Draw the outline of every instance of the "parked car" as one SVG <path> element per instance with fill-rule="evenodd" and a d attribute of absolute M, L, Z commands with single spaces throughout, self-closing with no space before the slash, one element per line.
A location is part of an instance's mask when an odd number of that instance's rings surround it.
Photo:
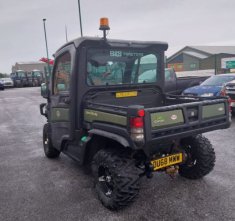
<path fill-rule="evenodd" d="M 233 114 L 235 114 L 235 80 L 231 81 L 225 84 L 224 88 L 223 92 L 224 90 L 224 95 L 227 96 L 231 97 L 230 98 L 230 103 Z"/>
<path fill-rule="evenodd" d="M 1 80 L 0 78 L 0 90 L 4 90 L 4 84 Z"/>
<path fill-rule="evenodd" d="M 187 88 L 198 85 L 208 78 L 210 77 L 208 76 L 195 76 L 181 77 L 177 77 L 176 73 L 175 73 L 174 69 L 170 68 L 166 68 L 165 71 L 165 92 L 167 93 L 174 94 L 178 95 L 182 93 L 182 91 L 186 89 Z M 156 70 L 154 69 L 152 70 L 150 70 L 146 71 L 139 75 L 138 80 L 139 83 L 145 82 L 146 83 L 156 82 Z"/>
<path fill-rule="evenodd" d="M 5 89 L 7 87 L 13 87 L 14 85 L 14 84 L 11 78 L 1 78 L 0 80 L 4 85 Z"/>
<path fill-rule="evenodd" d="M 223 86 L 227 83 L 233 80 L 235 80 L 235 74 L 227 73 L 229 74 L 223 74 L 212 76 L 206 80 L 198 86 L 191 87 L 183 91 L 182 95 L 192 96 L 209 97 L 224 95 L 222 93 Z"/>

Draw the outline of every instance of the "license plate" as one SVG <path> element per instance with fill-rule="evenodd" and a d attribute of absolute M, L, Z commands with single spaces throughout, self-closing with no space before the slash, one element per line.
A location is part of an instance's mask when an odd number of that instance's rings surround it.
<path fill-rule="evenodd" d="M 183 161 L 182 153 L 178 153 L 178 154 L 169 155 L 169 156 L 154 160 L 151 161 L 151 163 L 153 166 L 155 171 L 166 167 L 180 163 Z"/>
<path fill-rule="evenodd" d="M 126 92 L 116 92 L 116 98 L 131 97 L 136 97 L 138 93 L 136 92 L 138 91 L 130 91 Z"/>

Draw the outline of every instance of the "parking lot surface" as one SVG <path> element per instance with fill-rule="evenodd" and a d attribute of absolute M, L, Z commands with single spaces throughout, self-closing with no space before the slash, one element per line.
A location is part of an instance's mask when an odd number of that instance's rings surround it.
<path fill-rule="evenodd" d="M 173 179 L 164 173 L 156 173 L 152 179 L 142 178 L 142 187 L 139 197 L 132 205 L 125 209 L 117 212 L 112 212 L 104 208 L 96 197 L 93 187 L 92 177 L 84 172 L 83 168 L 79 166 L 72 160 L 62 154 L 59 159 L 49 160 L 44 155 L 42 145 L 42 127 L 46 119 L 39 114 L 39 104 L 45 101 L 40 95 L 40 88 L 19 88 L 0 91 L 0 221 L 14 220 L 47 221 L 72 220 L 93 221 L 97 220 L 106 221 L 122 221 L 181 220 L 227 220 L 235 220 L 235 128 L 235 117 L 229 129 L 215 131 L 205 134 L 211 141 L 215 149 L 217 158 L 214 170 L 202 180 L 188 180 L 178 176 Z"/>

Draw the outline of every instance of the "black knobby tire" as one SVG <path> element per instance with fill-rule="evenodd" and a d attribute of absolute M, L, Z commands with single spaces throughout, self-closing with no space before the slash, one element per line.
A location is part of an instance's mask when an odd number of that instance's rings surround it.
<path fill-rule="evenodd" d="M 43 130 L 43 143 L 44 151 L 45 155 L 49 158 L 55 158 L 59 157 L 60 153 L 60 151 L 59 151 L 55 148 L 54 148 L 52 143 L 51 140 L 49 131 L 49 127 L 48 123 L 44 125 Z"/>
<path fill-rule="evenodd" d="M 101 150 L 96 153 L 93 159 L 91 166 L 93 174 L 95 178 L 95 188 L 99 199 L 106 208 L 113 210 L 117 210 L 122 208 L 130 204 L 137 196 L 139 192 L 139 176 L 140 172 L 132 159 L 128 158 L 126 154 L 121 154 L 116 152 L 105 150 Z"/>
<path fill-rule="evenodd" d="M 179 166 L 179 174 L 184 177 L 190 179 L 199 179 L 211 172 L 213 170 L 215 163 L 215 153 L 209 140 L 203 136 L 202 135 L 198 135 L 194 137 L 190 137 L 183 140 L 182 141 L 181 145 L 183 145 L 188 156 L 188 158 L 185 164 Z"/>

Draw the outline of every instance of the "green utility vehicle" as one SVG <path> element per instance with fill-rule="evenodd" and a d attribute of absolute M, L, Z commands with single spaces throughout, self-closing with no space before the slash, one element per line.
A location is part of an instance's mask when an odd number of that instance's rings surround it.
<path fill-rule="evenodd" d="M 90 167 L 95 179 L 95 187 L 98 197 L 105 207 L 114 210 L 122 208 L 131 203 L 138 194 L 140 187 L 140 177 L 145 175 L 150 179 L 154 172 L 165 172 L 172 176 L 178 173 L 182 176 L 191 179 L 199 179 L 211 172 L 215 163 L 215 153 L 209 140 L 200 134 L 219 129 L 224 129 L 230 126 L 228 101 L 226 97 L 211 98 L 207 101 L 205 98 L 168 95 L 164 93 L 164 53 L 167 49 L 167 43 L 159 42 L 130 41 L 106 39 L 106 31 L 109 27 L 105 25 L 99 29 L 104 30 L 104 38 L 83 37 L 67 43 L 55 53 L 55 64 L 53 68 L 52 75 L 47 87 L 42 90 L 42 96 L 47 99 L 47 103 L 40 104 L 40 112 L 48 119 L 43 129 L 43 142 L 45 154 L 48 158 L 56 158 L 62 152 L 78 162 L 79 164 Z M 157 76 L 151 81 L 145 81 L 142 74 L 147 71 L 152 72 Z"/>

